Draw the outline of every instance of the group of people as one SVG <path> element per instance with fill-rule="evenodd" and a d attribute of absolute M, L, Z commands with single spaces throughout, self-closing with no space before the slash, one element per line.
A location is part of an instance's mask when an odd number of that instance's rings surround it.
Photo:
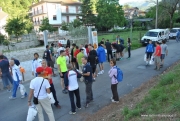
<path fill-rule="evenodd" d="M 155 65 L 155 67 L 156 65 L 155 70 L 160 70 L 160 68 L 162 68 L 164 64 L 164 60 L 165 58 L 168 54 L 168 47 L 165 41 L 166 40 L 163 40 L 161 46 L 159 42 L 155 42 L 156 48 L 155 47 L 153 43 L 152 44 L 152 40 L 150 40 L 148 46 L 147 44 L 145 52 L 146 54 L 146 65 L 148 66 L 150 62 L 150 60 L 154 59 Z"/>

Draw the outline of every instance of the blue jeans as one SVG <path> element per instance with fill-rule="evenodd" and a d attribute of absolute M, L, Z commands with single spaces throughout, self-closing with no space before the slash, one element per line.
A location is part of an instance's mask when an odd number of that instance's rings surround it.
<path fill-rule="evenodd" d="M 19 81 L 13 81 L 13 88 L 12 97 L 16 97 L 16 93 L 19 86 Z M 24 96 L 27 96 L 27 93 L 25 92 Z"/>
<path fill-rule="evenodd" d="M 4 87 L 9 86 L 9 84 L 8 79 L 12 85 L 13 83 L 13 79 L 10 73 L 7 73 L 2 75 L 2 79 L 3 85 Z"/>

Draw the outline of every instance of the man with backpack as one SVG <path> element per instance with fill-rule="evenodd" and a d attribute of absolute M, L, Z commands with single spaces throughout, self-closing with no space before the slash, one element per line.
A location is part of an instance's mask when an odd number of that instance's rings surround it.
<path fill-rule="evenodd" d="M 81 74 L 80 74 L 74 70 L 73 69 L 72 65 L 70 64 L 67 65 L 68 71 L 65 75 L 64 78 L 65 87 L 68 87 L 69 96 L 71 104 L 71 112 L 70 110 L 69 114 L 76 114 L 76 109 L 79 109 L 80 111 L 81 107 L 81 102 L 80 98 L 79 87 L 78 83 L 77 78 L 81 78 Z M 76 98 L 76 104 L 75 106 L 74 98 L 74 94 Z"/>
<path fill-rule="evenodd" d="M 54 72 L 54 68 L 53 70 L 54 66 L 54 65 L 51 52 L 49 48 L 49 45 L 46 45 L 46 50 L 44 51 L 43 60 L 44 58 L 47 62 L 48 67 L 51 67 L 53 72 L 53 76 L 57 76 L 56 75 Z"/>

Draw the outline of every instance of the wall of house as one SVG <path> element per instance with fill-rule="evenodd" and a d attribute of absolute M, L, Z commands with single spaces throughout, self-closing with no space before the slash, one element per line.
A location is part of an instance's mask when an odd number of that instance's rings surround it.
<path fill-rule="evenodd" d="M 8 35 L 5 30 L 4 26 L 6 25 L 7 21 L 7 17 L 4 17 L 4 18 L 0 20 L 0 33 L 6 36 L 8 36 Z"/>
<path fill-rule="evenodd" d="M 60 4 L 48 3 L 47 2 L 47 7 L 48 13 L 49 23 L 52 24 L 61 24 L 62 23 L 61 10 L 61 5 Z M 56 17 L 56 20 L 53 20 L 53 15 L 57 16 Z"/>

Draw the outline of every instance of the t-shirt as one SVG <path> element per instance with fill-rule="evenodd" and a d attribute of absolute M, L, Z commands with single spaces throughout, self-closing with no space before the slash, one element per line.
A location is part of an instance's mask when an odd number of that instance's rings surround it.
<path fill-rule="evenodd" d="M 166 52 L 168 49 L 168 48 L 166 44 L 161 44 L 161 54 L 166 54 Z"/>
<path fill-rule="evenodd" d="M 60 51 L 65 49 L 62 47 L 58 48 L 57 51 L 58 55 L 60 55 Z"/>
<path fill-rule="evenodd" d="M 68 84 L 68 90 L 71 91 L 78 89 L 79 85 L 78 87 L 77 77 L 77 73 L 75 71 L 71 70 L 72 71 L 67 72 L 67 76 L 69 81 Z"/>
<path fill-rule="evenodd" d="M 111 50 L 112 48 L 111 47 L 111 43 L 110 42 L 106 42 L 105 45 L 107 50 Z"/>
<path fill-rule="evenodd" d="M 51 53 L 50 50 L 45 50 L 44 52 L 43 59 L 46 59 L 46 61 L 53 61 L 51 59 L 51 55 L 50 57 Z"/>
<path fill-rule="evenodd" d="M 89 61 L 91 66 L 95 66 L 97 61 L 97 57 L 96 59 L 97 55 L 97 52 L 95 50 L 91 50 L 89 53 L 88 59 L 88 63 Z"/>
<path fill-rule="evenodd" d="M 161 56 L 161 48 L 158 44 L 158 46 L 156 46 L 156 51 L 155 55 L 157 56 Z M 158 51 L 159 51 L 159 52 L 158 53 Z"/>
<path fill-rule="evenodd" d="M 54 48 L 52 47 L 50 47 L 50 50 L 53 57 L 54 55 Z"/>
<path fill-rule="evenodd" d="M 84 79 L 90 81 L 92 81 L 92 69 L 90 65 L 88 64 L 87 64 L 83 66 L 83 73 L 91 72 L 90 73 L 90 75 L 88 76 L 84 76 Z"/>
<path fill-rule="evenodd" d="M 77 55 L 77 61 L 79 65 L 82 65 L 82 61 L 81 60 L 84 56 L 85 55 L 81 52 L 80 51 Z"/>
<path fill-rule="evenodd" d="M 50 67 L 46 67 L 44 70 L 44 76 L 42 77 L 47 78 L 47 77 L 50 73 L 52 76 L 52 68 Z M 50 84 L 54 83 L 52 81 L 52 77 L 49 81 Z"/>
<path fill-rule="evenodd" d="M 43 78 L 43 77 L 35 77 L 32 81 L 31 79 L 30 85 L 30 89 L 34 89 L 34 97 L 37 97 L 38 93 L 38 91 L 39 93 L 38 99 L 43 99 L 47 98 L 47 94 L 46 89 L 50 88 L 50 85 L 48 80 Z M 40 89 L 40 93 L 39 90 L 41 85 L 42 83 L 41 91 Z M 43 80 L 44 79 L 43 85 L 42 82 Z"/>
<path fill-rule="evenodd" d="M 64 56 L 59 56 L 57 59 L 57 64 L 60 65 L 61 72 L 67 72 L 67 70 L 66 57 Z"/>
<path fill-rule="evenodd" d="M 75 49 L 77 50 L 74 52 L 74 56 L 76 59 L 77 54 L 81 51 L 79 49 Z"/>
<path fill-rule="evenodd" d="M 5 74 L 9 73 L 9 61 L 6 59 L 2 59 L 4 60 L 0 60 L 0 66 L 2 74 L 3 75 L 7 75 Z"/>

